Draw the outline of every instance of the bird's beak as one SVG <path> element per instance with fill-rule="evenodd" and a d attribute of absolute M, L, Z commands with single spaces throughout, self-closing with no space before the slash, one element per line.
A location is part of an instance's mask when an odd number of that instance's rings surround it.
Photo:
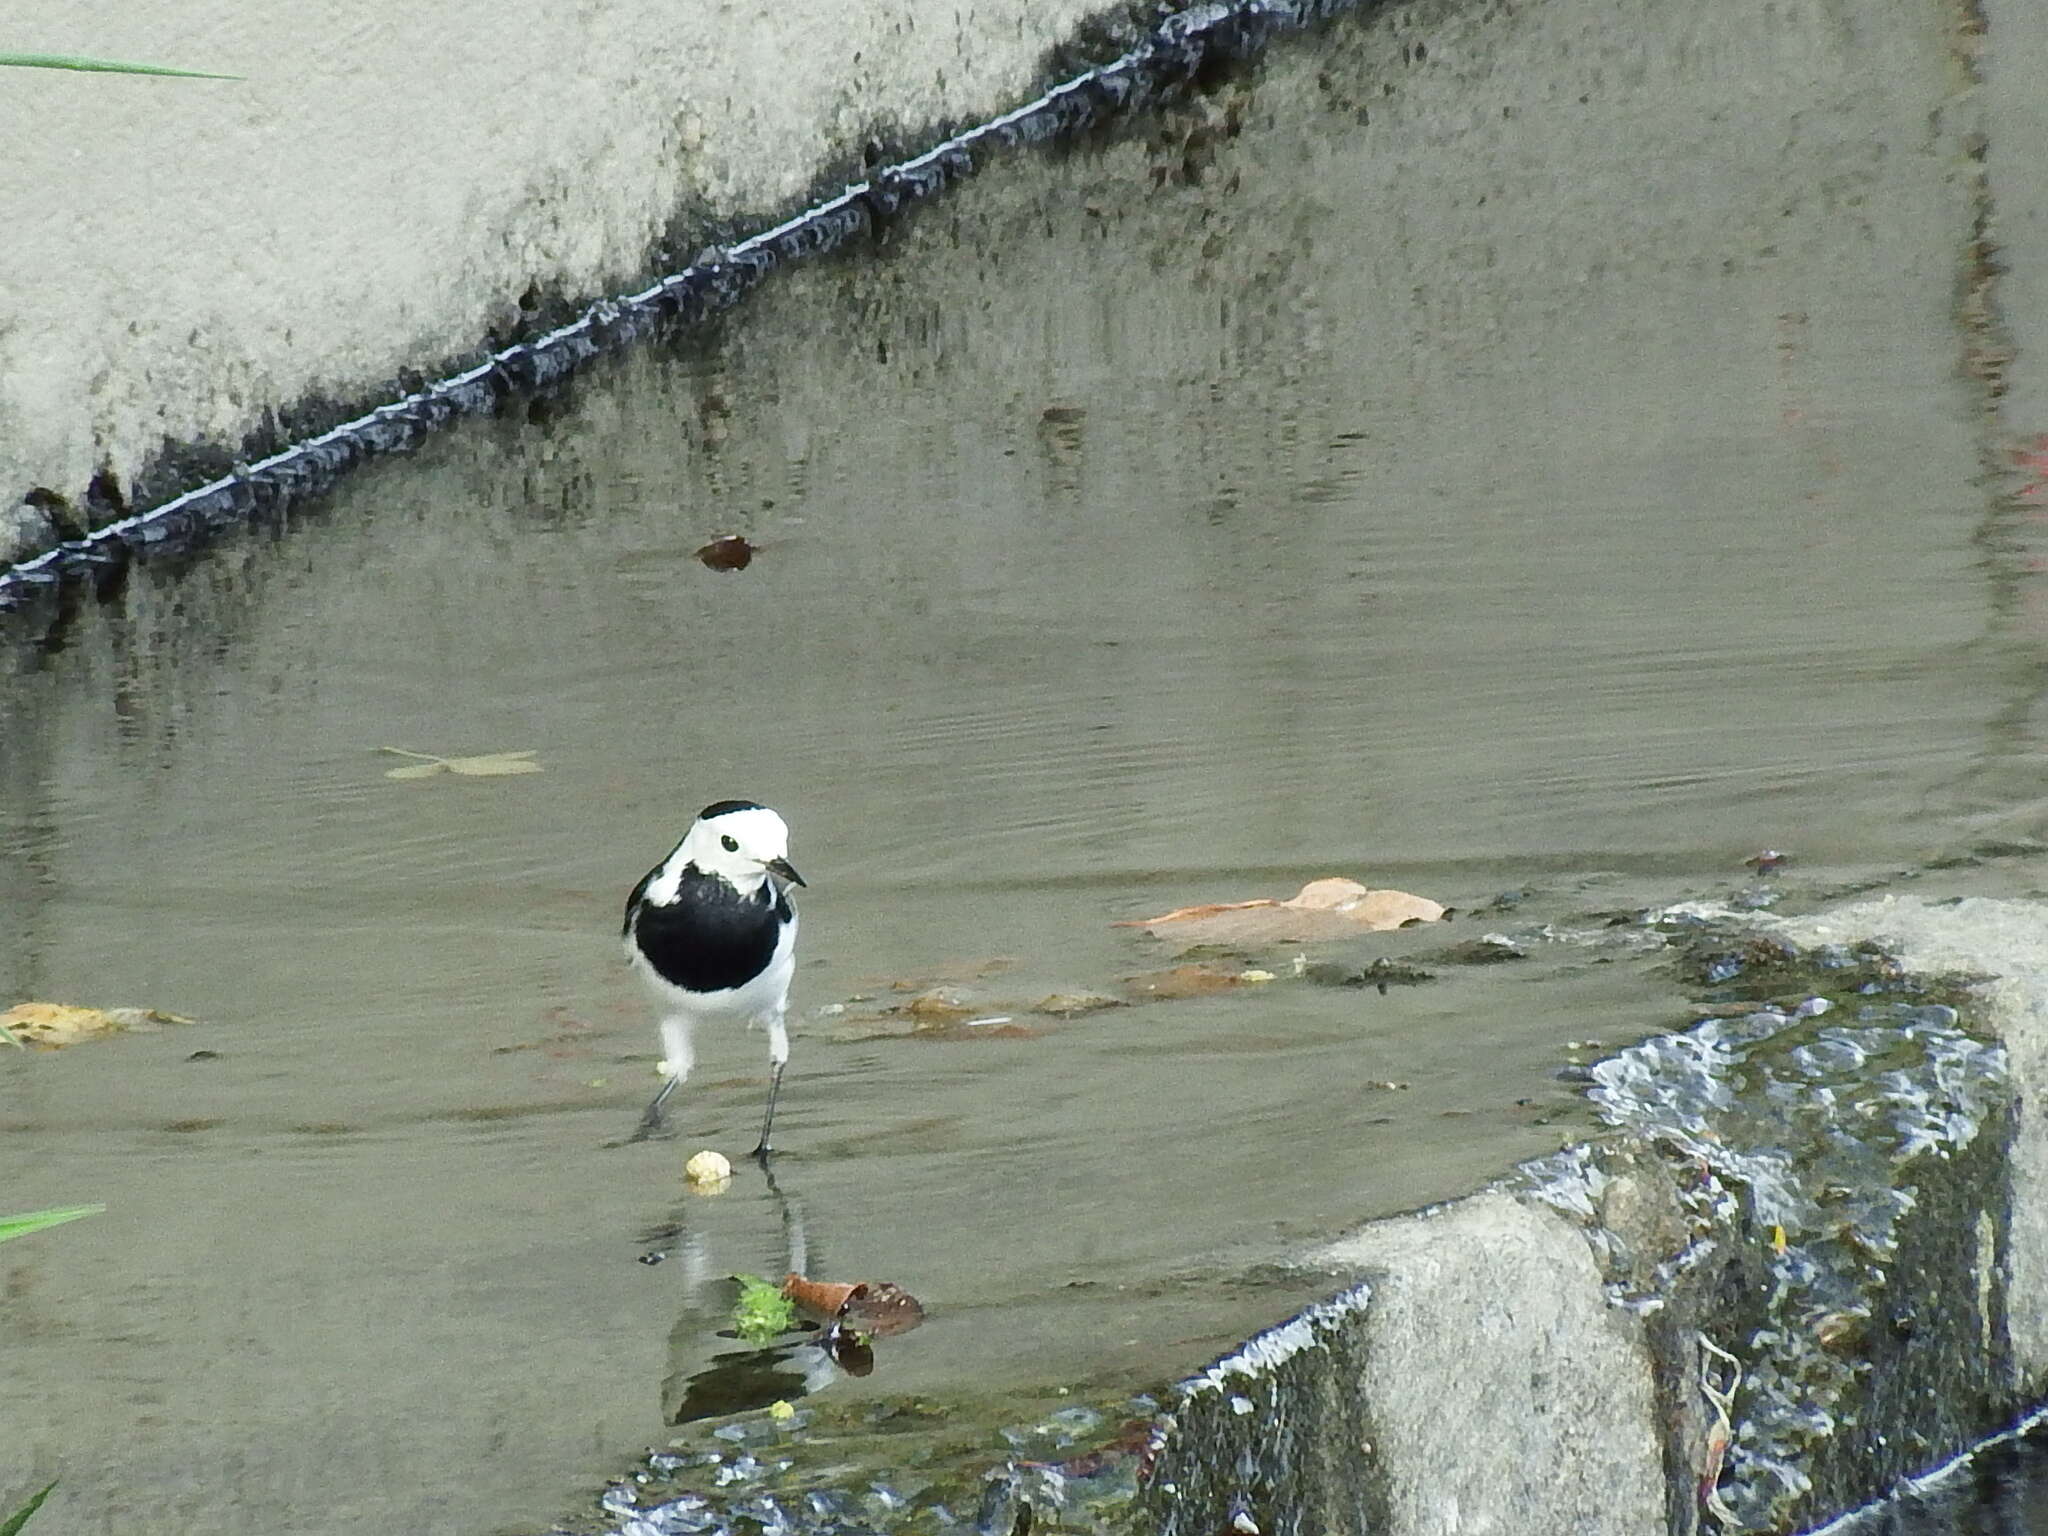
<path fill-rule="evenodd" d="M 786 858 L 779 858 L 767 861 L 764 866 L 769 872 L 785 882 L 801 887 L 807 884 Z"/>

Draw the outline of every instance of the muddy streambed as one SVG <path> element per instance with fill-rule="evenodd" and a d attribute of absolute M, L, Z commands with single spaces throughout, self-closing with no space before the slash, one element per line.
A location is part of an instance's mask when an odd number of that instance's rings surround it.
<path fill-rule="evenodd" d="M 1949 208 L 1938 176 L 1897 173 L 1847 222 L 1810 209 L 1792 259 L 1708 206 L 1657 204 L 1658 239 L 1600 246 L 1563 210 L 1509 196 L 1495 261 L 1467 261 L 1477 208 L 1455 185 L 1437 222 L 1376 219 L 1406 174 L 1334 91 L 1383 67 L 1363 26 L 1314 71 L 1296 61 L 1198 102 L 1167 130 L 990 178 L 894 238 L 882 258 L 779 282 L 729 332 L 599 369 L 573 390 L 366 472 L 282 536 L 229 543 L 185 571 L 140 570 L 117 599 L 10 653 L 0 708 L 0 998 L 154 1006 L 193 1020 L 50 1053 L 0 1053 L 0 1151 L 11 1209 L 104 1200 L 108 1213 L 0 1250 L 9 1432 L 0 1484 L 62 1474 L 45 1518 L 67 1530 L 534 1530 L 577 1508 L 717 1388 L 722 1277 L 736 1270 L 897 1280 L 931 1315 L 818 1403 L 1043 1401 L 1154 1386 L 1337 1279 L 1288 1269 L 1288 1256 L 1362 1219 L 1447 1195 L 1589 1126 L 1559 1067 L 1686 1017 L 1677 983 L 1608 916 L 1672 897 L 1749 888 L 1748 855 L 1789 846 L 1793 899 L 2031 833 L 2024 699 L 2030 647 L 1980 546 L 1979 423 L 1956 377 Z M 782 809 L 809 881 L 775 1186 L 749 1167 L 716 1199 L 685 1195 L 683 1157 L 750 1146 L 765 1080 L 759 1036 L 704 1040 L 675 1141 L 614 1147 L 653 1085 L 654 1030 L 614 947 L 623 894 L 704 802 L 734 795 Z M 1190 903 L 1285 895 L 1325 873 L 1418 891 L 1462 910 L 1452 924 L 1319 949 L 1340 968 L 1390 954 L 1438 977 L 1383 992 L 1296 976 L 1288 949 L 1208 958 L 1275 978 L 1088 1013 L 1039 1010 L 1051 995 L 1126 995 L 1175 948 L 1113 924 Z M 392 779 L 386 746 L 443 756 L 527 752 L 539 773 Z M 711 571 L 692 552 L 728 531 L 757 546 L 745 570 Z M 938 989 L 963 1011 L 924 1022 L 885 1010 Z M 1518 939 L 1522 960 L 1443 953 L 1496 931 Z"/>

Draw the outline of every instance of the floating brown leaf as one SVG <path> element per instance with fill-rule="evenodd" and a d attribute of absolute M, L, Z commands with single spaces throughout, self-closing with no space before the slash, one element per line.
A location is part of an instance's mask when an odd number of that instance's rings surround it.
<path fill-rule="evenodd" d="M 1414 922 L 1440 921 L 1446 909 L 1434 901 L 1393 889 L 1374 890 L 1344 877 L 1329 877 L 1309 882 L 1296 895 L 1285 900 L 1261 899 L 1237 903 L 1205 904 L 1177 909 L 1156 917 L 1120 923 L 1114 926 L 1141 927 L 1153 936 L 1203 943 L 1262 943 L 1297 942 L 1398 928 Z"/>
<path fill-rule="evenodd" d="M 758 548 L 740 534 L 723 534 L 715 537 L 695 551 L 696 558 L 709 569 L 723 571 L 736 571 L 748 568 Z"/>
<path fill-rule="evenodd" d="M 130 1029 L 148 1028 L 161 1023 L 191 1024 L 191 1019 L 158 1010 L 134 1007 L 107 1009 L 29 1001 L 0 1013 L 0 1029 L 20 1045 L 55 1049 Z"/>
<path fill-rule="evenodd" d="M 844 1306 L 841 1315 L 844 1321 L 877 1338 L 890 1337 L 907 1332 L 921 1324 L 925 1315 L 921 1304 L 915 1297 L 892 1282 L 870 1282 L 859 1288 Z"/>

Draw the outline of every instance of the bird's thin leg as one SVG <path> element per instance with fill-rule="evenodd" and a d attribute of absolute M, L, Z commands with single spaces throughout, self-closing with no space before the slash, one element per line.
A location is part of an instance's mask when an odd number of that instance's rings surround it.
<path fill-rule="evenodd" d="M 661 1029 L 668 1075 L 662 1086 L 648 1106 L 631 1140 L 642 1140 L 660 1131 L 664 1123 L 664 1106 L 669 1098 L 688 1076 L 693 1060 L 689 1018 L 669 1015 L 662 1020 Z"/>
<path fill-rule="evenodd" d="M 771 1086 L 760 1141 L 752 1154 L 757 1162 L 765 1163 L 772 1153 L 771 1138 L 772 1126 L 779 1090 L 789 1055 L 789 1041 L 783 1013 L 779 1011 L 768 1020 L 772 1069 Z"/>

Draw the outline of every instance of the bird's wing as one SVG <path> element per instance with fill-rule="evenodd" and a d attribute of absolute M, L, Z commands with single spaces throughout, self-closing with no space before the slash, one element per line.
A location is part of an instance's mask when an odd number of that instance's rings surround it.
<path fill-rule="evenodd" d="M 646 889 L 659 870 L 659 865 L 642 876 L 633 889 L 627 900 L 622 928 L 622 936 L 630 934 L 635 911 L 638 907 Z"/>

